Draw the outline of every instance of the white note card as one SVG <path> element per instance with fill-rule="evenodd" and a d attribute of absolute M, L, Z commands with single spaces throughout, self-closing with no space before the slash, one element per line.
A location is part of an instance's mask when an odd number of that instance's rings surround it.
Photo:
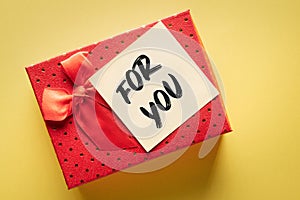
<path fill-rule="evenodd" d="M 162 22 L 158 23 L 141 36 L 133 43 L 93 75 L 89 80 L 100 94 L 110 106 L 114 112 L 147 152 L 152 149 L 183 123 L 219 94 L 218 91 L 199 68 L 193 60 L 182 47 Z"/>

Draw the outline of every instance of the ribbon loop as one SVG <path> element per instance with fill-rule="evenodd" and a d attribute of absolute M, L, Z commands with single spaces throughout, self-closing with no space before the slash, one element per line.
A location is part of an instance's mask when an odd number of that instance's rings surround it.
<path fill-rule="evenodd" d="M 86 52 L 79 52 L 71 56 L 67 59 L 61 62 L 62 67 L 65 72 L 66 75 L 71 79 L 73 83 L 75 83 L 75 79 L 77 84 L 84 84 L 84 82 L 88 77 L 81 73 L 79 77 L 78 75 L 77 77 L 79 69 L 82 67 L 89 67 L 90 63 L 87 59 L 87 57 L 85 57 L 89 54 Z M 84 72 L 87 70 L 81 70 Z M 82 80 L 79 80 L 80 79 Z"/>
<path fill-rule="evenodd" d="M 43 91 L 42 106 L 42 110 L 44 117 L 45 120 L 58 121 L 62 121 L 72 114 L 72 97 L 67 90 L 60 88 L 45 88 L 44 93 Z"/>

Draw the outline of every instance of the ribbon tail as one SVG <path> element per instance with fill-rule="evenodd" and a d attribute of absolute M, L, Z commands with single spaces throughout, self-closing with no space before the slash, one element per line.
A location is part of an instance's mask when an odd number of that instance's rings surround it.
<path fill-rule="evenodd" d="M 133 148 L 137 148 L 138 144 L 136 140 L 118 127 L 114 117 L 112 116 L 112 112 L 108 109 L 100 104 L 95 103 L 94 101 L 88 98 L 85 99 L 84 102 L 80 103 L 80 97 L 74 97 L 74 105 L 78 105 L 73 110 L 73 115 L 77 124 L 83 131 L 94 143 L 99 149 L 104 150 L 119 150 Z M 75 101 L 78 101 L 79 104 L 75 104 Z"/>
<path fill-rule="evenodd" d="M 72 114 L 72 97 L 67 90 L 60 88 L 45 88 L 43 93 L 42 100 L 42 105 L 41 107 L 43 115 L 45 120 L 57 121 L 61 121 L 65 119 Z"/>

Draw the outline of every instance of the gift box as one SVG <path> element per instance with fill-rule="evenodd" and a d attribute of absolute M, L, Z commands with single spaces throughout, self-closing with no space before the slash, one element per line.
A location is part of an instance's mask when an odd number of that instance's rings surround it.
<path fill-rule="evenodd" d="M 31 83 L 64 176 L 68 189 L 102 177 L 177 150 L 231 131 L 227 116 L 209 58 L 208 58 L 200 38 L 196 30 L 189 11 L 181 13 L 113 37 L 108 39 L 70 52 L 26 68 Z M 111 68 L 116 59 L 125 59 L 131 53 L 130 49 L 136 44 L 144 45 L 141 41 L 149 36 L 150 32 L 158 37 L 163 37 L 160 32 L 166 33 L 168 31 L 167 37 L 172 38 L 197 67 L 206 80 L 203 84 L 210 84 L 213 91 L 206 95 L 210 97 L 209 101 L 201 101 L 201 106 L 197 110 L 199 101 L 194 102 L 197 106 L 189 111 L 178 123 L 169 123 L 170 127 L 161 137 L 154 139 L 147 143 L 148 139 L 136 137 L 138 133 L 148 130 L 147 128 L 136 130 L 126 123 L 126 114 L 122 114 L 122 104 L 112 104 L 112 98 L 108 97 L 105 89 L 111 90 L 113 82 L 120 86 L 120 80 L 112 73 L 102 75 L 104 71 Z M 162 81 L 165 91 L 160 90 L 160 98 L 156 97 L 155 102 L 161 102 L 162 96 L 169 100 L 161 104 L 156 104 L 156 108 L 160 113 L 170 109 L 168 102 L 175 101 L 188 92 L 181 94 L 179 85 L 175 93 L 174 86 L 177 80 L 174 76 L 169 74 L 168 78 L 170 87 Z M 137 80 L 150 81 L 150 76 L 160 70 L 161 65 L 149 66 L 147 77 L 146 68 L 141 68 L 138 75 L 137 70 L 129 69 L 130 80 L 135 75 Z M 148 66 L 142 62 L 142 58 L 147 62 L 148 57 L 143 54 L 135 61 L 137 67 Z M 131 90 L 139 91 L 144 87 L 131 80 Z M 106 80 L 98 87 L 95 77 L 99 78 L 101 74 Z M 130 91 L 120 87 L 116 94 L 121 98 L 121 92 Z M 148 114 L 148 118 L 152 118 L 149 108 L 145 107 L 143 112 Z M 168 51 L 156 50 L 161 51 L 158 55 L 165 53 L 164 59 L 168 59 Z M 162 39 L 157 45 L 163 45 L 168 42 Z M 157 127 L 163 127 L 168 125 L 155 123 Z M 196 92 L 195 97 L 202 94 Z M 192 63 L 181 58 L 187 63 Z M 154 28 L 159 31 L 153 32 Z M 180 56 L 176 56 L 180 61 Z"/>

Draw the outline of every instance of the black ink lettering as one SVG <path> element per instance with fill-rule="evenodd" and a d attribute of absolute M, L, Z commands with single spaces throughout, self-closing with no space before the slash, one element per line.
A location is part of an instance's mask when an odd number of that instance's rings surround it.
<path fill-rule="evenodd" d="M 152 68 L 150 68 L 150 61 L 149 57 L 148 57 L 145 55 L 140 55 L 134 62 L 132 68 L 134 70 L 137 64 L 144 78 L 149 81 L 150 79 L 150 75 L 157 71 L 158 70 L 162 67 L 160 64 Z M 144 59 L 145 59 L 146 65 L 145 67 L 142 61 Z"/>
<path fill-rule="evenodd" d="M 168 94 L 174 98 L 181 98 L 182 96 L 182 89 L 179 83 L 175 77 L 171 74 L 168 74 L 171 78 L 175 86 L 176 93 L 174 93 L 170 86 L 166 81 L 162 81 L 164 87 Z"/>
<path fill-rule="evenodd" d="M 156 124 L 157 129 L 158 128 L 161 128 L 162 126 L 161 118 L 160 117 L 156 106 L 153 102 L 149 102 L 150 108 L 152 113 L 148 113 L 150 112 L 145 109 L 146 108 L 140 107 L 140 109 L 144 115 L 151 119 L 154 119 Z"/>
<path fill-rule="evenodd" d="M 154 67 L 150 68 L 150 59 L 145 55 L 140 55 L 134 62 L 132 68 L 126 72 L 125 77 L 126 75 L 126 80 L 123 80 L 117 88 L 115 93 L 121 93 L 124 100 L 127 104 L 131 104 L 128 95 L 131 89 L 137 91 L 142 90 L 144 85 L 142 77 L 149 82 L 151 75 L 163 67 L 159 64 Z M 161 128 L 162 124 L 158 108 L 163 111 L 167 111 L 171 109 L 171 103 L 170 96 L 177 99 L 182 97 L 183 93 L 182 88 L 179 83 L 175 76 L 168 74 L 172 80 L 175 87 L 176 88 L 172 89 L 167 81 L 162 81 L 165 90 L 156 90 L 153 94 L 154 102 L 149 102 L 150 109 L 151 111 L 146 110 L 144 107 L 140 107 L 141 112 L 147 117 L 154 120 L 157 128 Z M 130 88 L 124 88 L 124 83 L 127 82 Z M 136 66 L 138 66 L 140 70 L 140 73 L 136 71 Z M 161 94 L 164 100 L 164 103 L 161 102 L 162 98 L 158 95 Z M 135 76 L 135 79 L 132 77 Z"/>
<path fill-rule="evenodd" d="M 159 108 L 164 111 L 166 111 L 170 109 L 171 108 L 171 104 L 169 96 L 162 90 L 156 90 L 153 95 L 154 97 L 155 102 L 158 107 Z M 159 98 L 158 97 L 158 93 L 161 93 L 163 95 L 165 102 L 165 106 L 163 106 Z"/>
<path fill-rule="evenodd" d="M 128 92 L 129 94 L 130 90 L 128 87 L 126 90 L 123 88 L 123 86 L 126 81 L 124 79 L 118 87 L 117 86 L 116 93 L 120 92 L 123 98 L 127 104 L 131 104 L 131 103 L 128 97 Z"/>
<path fill-rule="evenodd" d="M 138 72 L 137 72 L 133 70 L 128 70 L 126 73 L 126 79 L 129 85 L 133 90 L 138 91 L 142 89 L 143 87 L 143 82 L 141 77 Z M 131 78 L 130 73 L 133 73 L 135 75 L 138 86 L 136 86 L 133 82 Z"/>

